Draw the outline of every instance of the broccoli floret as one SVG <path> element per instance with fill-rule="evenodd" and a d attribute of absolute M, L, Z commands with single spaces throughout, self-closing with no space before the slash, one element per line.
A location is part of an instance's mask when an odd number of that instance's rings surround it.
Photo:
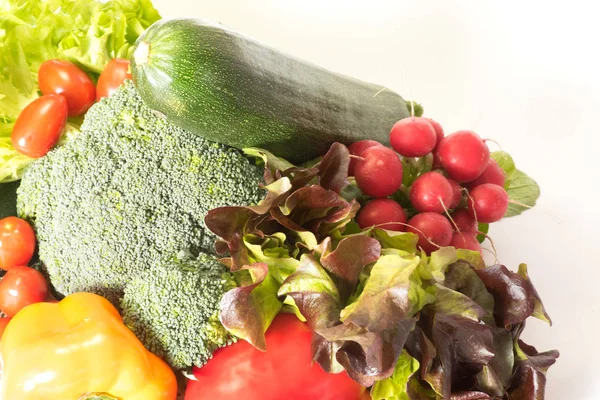
<path fill-rule="evenodd" d="M 168 269 L 195 262 L 200 252 L 213 253 L 214 235 L 204 227 L 204 217 L 209 210 L 220 206 L 254 204 L 259 202 L 263 194 L 259 186 L 263 170 L 249 161 L 237 150 L 210 141 L 174 126 L 145 105 L 131 82 L 127 82 L 116 93 L 94 105 L 87 113 L 79 135 L 32 164 L 24 174 L 18 194 L 17 206 L 19 215 L 33 223 L 39 243 L 39 256 L 46 266 L 53 285 L 64 296 L 81 290 L 102 294 L 118 306 L 125 284 L 145 271 L 157 267 Z"/>
<path fill-rule="evenodd" d="M 225 291 L 235 287 L 233 276 L 211 255 L 200 255 L 193 266 L 188 265 L 186 270 L 159 268 L 152 269 L 135 278 L 126 285 L 122 302 L 123 317 L 126 324 L 150 351 L 165 359 L 168 363 L 177 368 L 186 368 L 194 365 L 202 366 L 209 360 L 216 349 L 232 343 L 233 338 L 220 323 L 218 317 L 219 303 Z"/>

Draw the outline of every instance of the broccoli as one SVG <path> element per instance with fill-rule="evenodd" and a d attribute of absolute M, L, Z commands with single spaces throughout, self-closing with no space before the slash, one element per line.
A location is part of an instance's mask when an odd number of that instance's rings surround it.
<path fill-rule="evenodd" d="M 232 343 L 234 339 L 220 323 L 218 316 L 219 304 L 224 292 L 236 286 L 234 278 L 214 256 L 200 255 L 193 265 L 188 265 L 185 270 L 160 268 L 153 268 L 136 277 L 126 285 L 122 302 L 123 317 L 126 324 L 150 351 L 165 359 L 168 363 L 177 368 L 186 368 L 194 365 L 202 366 L 209 360 L 216 349 Z"/>
<path fill-rule="evenodd" d="M 215 236 L 204 226 L 204 217 L 209 210 L 220 206 L 255 204 L 262 198 L 263 190 L 259 187 L 263 169 L 253 164 L 237 150 L 210 141 L 174 126 L 145 106 L 130 80 L 110 97 L 97 102 L 87 113 L 79 135 L 29 166 L 24 175 L 18 192 L 17 207 L 19 215 L 34 224 L 39 244 L 39 256 L 46 266 L 53 285 L 59 293 L 66 295 L 80 291 L 94 292 L 104 296 L 118 306 L 126 283 L 146 271 L 156 268 L 176 268 L 195 263 L 201 252 L 212 253 Z"/>

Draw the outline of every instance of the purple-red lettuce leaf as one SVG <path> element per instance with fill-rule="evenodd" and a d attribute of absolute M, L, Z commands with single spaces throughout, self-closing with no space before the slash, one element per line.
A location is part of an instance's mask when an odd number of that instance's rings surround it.
<path fill-rule="evenodd" d="M 300 262 L 297 268 L 282 284 L 278 291 L 279 296 L 290 296 L 313 331 L 318 328 L 329 327 L 333 326 L 339 323 L 339 319 L 341 308 L 340 296 L 337 288 L 333 281 L 327 272 L 313 256 L 305 254 L 301 257 Z"/>
<path fill-rule="evenodd" d="M 527 270 L 527 265 L 523 263 L 519 265 L 517 273 L 520 276 L 531 284 L 531 288 L 534 301 L 534 309 L 531 315 L 536 318 L 546 322 L 551 326 L 552 322 L 550 317 L 544 307 L 540 296 L 532 282 L 530 280 Z"/>
<path fill-rule="evenodd" d="M 492 397 L 486 393 L 475 391 L 464 391 L 462 392 L 452 393 L 449 400 L 489 400 L 496 399 L 500 400 L 500 398 Z"/>
<path fill-rule="evenodd" d="M 420 326 L 417 325 L 409 335 L 405 345 L 406 349 L 411 356 L 418 360 L 420 364 L 419 375 L 420 379 L 424 380 L 428 372 L 430 371 L 433 361 L 437 355 L 437 352 L 435 347 Z"/>
<path fill-rule="evenodd" d="M 509 330 L 513 325 L 522 323 L 526 319 L 534 314 L 549 322 L 550 318 L 544 309 L 540 299 L 533 285 L 527 275 L 526 267 L 523 265 L 519 268 L 519 273 L 512 272 L 502 265 L 496 265 L 481 269 L 477 269 L 476 272 L 485 285 L 487 289 L 494 297 L 495 301 L 494 314 L 497 324 Z"/>
<path fill-rule="evenodd" d="M 243 207 L 220 207 L 209 211 L 205 217 L 205 226 L 220 238 L 215 245 L 216 250 L 220 255 L 229 252 L 230 256 L 229 264 L 232 271 L 236 271 L 244 265 L 248 263 L 247 250 L 243 243 L 243 238 L 246 225 L 251 218 L 255 215 L 250 209 Z"/>
<path fill-rule="evenodd" d="M 341 301 L 344 305 L 352 293 L 355 289 L 362 271 L 364 267 L 377 261 L 381 254 L 381 247 L 378 241 L 367 236 L 359 235 L 345 237 L 339 242 L 335 250 L 321 256 L 320 260 L 323 267 L 327 269 L 332 276 L 340 293 Z"/>
<path fill-rule="evenodd" d="M 339 347 L 336 352 L 336 359 L 344 368 L 350 377 L 366 387 L 373 385 L 376 381 L 390 377 L 393 373 L 396 361 L 401 353 L 409 333 L 415 325 L 415 319 L 403 319 L 394 326 L 387 330 L 378 332 L 371 332 L 352 323 L 341 324 L 330 328 L 317 329 L 316 333 L 328 341 L 336 343 Z"/>
<path fill-rule="evenodd" d="M 338 194 L 348 185 L 348 171 L 350 160 L 350 154 L 347 147 L 340 143 L 337 142 L 332 144 L 329 150 L 317 166 L 319 173 L 319 184 L 326 189 L 330 190 Z"/>
<path fill-rule="evenodd" d="M 225 293 L 220 304 L 220 320 L 223 326 L 232 334 L 247 341 L 261 351 L 266 351 L 265 332 L 283 305 L 276 296 L 279 285 L 269 272 L 268 264 L 262 263 L 255 263 L 251 265 L 242 266 L 238 275 L 248 271 L 250 279 L 246 279 L 247 282 L 242 282 L 240 286 Z"/>
<path fill-rule="evenodd" d="M 272 210 L 272 216 L 284 227 L 293 231 L 309 231 L 319 236 L 321 240 L 335 229 L 339 229 L 352 220 L 360 207 L 355 201 L 347 202 L 334 192 L 317 185 L 312 185 L 303 187 L 293 192 L 279 208 Z"/>
<path fill-rule="evenodd" d="M 406 259 L 398 256 L 390 255 L 382 255 L 372 268 L 370 275 L 362 292 L 356 301 L 352 303 L 342 310 L 341 319 L 343 323 L 353 323 L 370 331 L 378 332 L 391 329 L 403 319 L 410 318 L 425 305 L 433 301 L 433 297 L 424 290 L 417 272 L 417 268 L 419 264 L 419 258 Z"/>
<path fill-rule="evenodd" d="M 554 364 L 559 356 L 559 352 L 555 350 L 540 353 L 532 346 L 525 343 L 519 338 L 524 328 L 524 324 L 520 324 L 513 329 L 513 335 L 515 355 L 515 367 L 508 391 L 508 400 L 543 400 L 545 396 L 546 376 L 546 372 L 549 367 Z"/>
<path fill-rule="evenodd" d="M 216 250 L 221 254 L 229 253 L 230 257 L 224 261 L 234 271 L 251 262 L 248 256 L 248 251 L 242 240 L 247 234 L 254 234 L 258 236 L 270 235 L 280 232 L 286 234 L 290 245 L 309 251 L 327 236 L 342 228 L 352 220 L 359 208 L 359 204 L 354 200 L 346 201 L 333 190 L 329 190 L 316 184 L 321 178 L 318 173 L 326 174 L 323 181 L 336 190 L 340 185 L 340 176 L 344 174 L 344 158 L 345 146 L 333 146 L 328 156 L 321 161 L 322 169 L 296 167 L 266 151 L 259 149 L 246 149 L 247 154 L 261 159 L 265 166 L 265 183 L 266 197 L 257 205 L 233 207 L 222 207 L 209 211 L 205 218 L 205 224 L 219 239 L 216 244 Z"/>
<path fill-rule="evenodd" d="M 513 373 L 514 365 L 513 337 L 512 332 L 507 330 L 502 327 L 491 326 L 494 346 L 494 357 L 487 366 L 486 364 L 476 378 L 477 382 L 475 387 L 476 389 L 497 397 L 501 397 L 505 395 L 507 387 Z"/>
<path fill-rule="evenodd" d="M 440 285 L 436 283 L 435 290 L 435 302 L 424 307 L 419 324 L 428 336 L 436 349 L 437 355 L 433 361 L 430 370 L 425 374 L 425 379 L 438 394 L 444 398 L 449 398 L 453 391 L 470 390 L 475 384 L 475 377 L 494 357 L 493 337 L 490 327 L 481 322 L 481 318 L 485 317 L 488 313 L 479 305 L 463 294 Z"/>

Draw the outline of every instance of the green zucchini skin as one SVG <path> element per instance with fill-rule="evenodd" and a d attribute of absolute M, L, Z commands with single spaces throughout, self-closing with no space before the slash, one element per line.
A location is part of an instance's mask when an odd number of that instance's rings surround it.
<path fill-rule="evenodd" d="M 138 40 L 131 63 L 133 80 L 146 104 L 151 108 L 163 114 L 174 124 L 214 141 L 238 148 L 253 147 L 263 148 L 294 163 L 300 163 L 324 154 L 333 142 L 348 144 L 364 139 L 372 139 L 389 145 L 389 132 L 395 122 L 410 115 L 406 103 L 400 95 L 376 85 L 338 74 L 282 53 L 259 42 L 218 24 L 196 18 L 178 18 L 155 22 Z"/>

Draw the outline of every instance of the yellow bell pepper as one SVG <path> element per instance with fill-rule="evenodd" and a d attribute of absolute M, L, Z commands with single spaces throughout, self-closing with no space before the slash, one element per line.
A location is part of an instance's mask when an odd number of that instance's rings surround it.
<path fill-rule="evenodd" d="M 103 297 L 88 293 L 79 293 L 68 296 L 58 303 L 39 303 L 28 306 L 12 318 L 5 331 L 0 343 L 0 351 L 2 363 L 2 379 L 0 387 L 0 400 L 72 400 L 85 399 L 91 394 L 100 394 L 119 400 L 175 400 L 177 392 L 176 376 L 166 363 L 148 351 L 124 324 L 117 310 Z"/>

